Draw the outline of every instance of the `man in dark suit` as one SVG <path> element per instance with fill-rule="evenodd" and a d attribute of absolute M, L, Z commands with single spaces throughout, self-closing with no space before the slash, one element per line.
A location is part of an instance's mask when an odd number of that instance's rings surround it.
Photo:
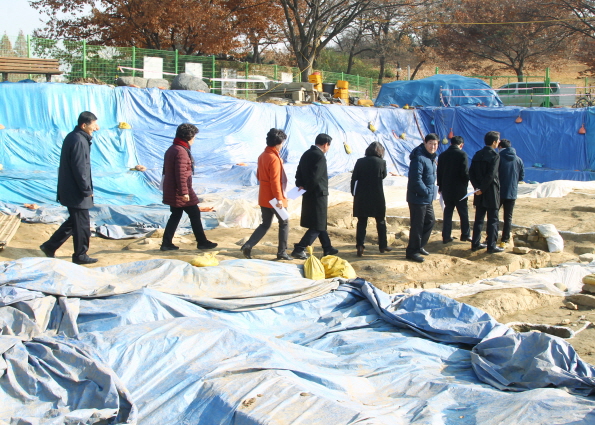
<path fill-rule="evenodd" d="M 77 264 L 91 264 L 99 261 L 87 255 L 90 237 L 90 223 L 89 210 L 93 205 L 93 188 L 90 161 L 90 153 L 92 134 L 99 129 L 96 116 L 90 112 L 82 112 L 78 119 L 78 124 L 73 131 L 66 136 L 62 146 L 58 176 L 57 201 L 68 208 L 69 217 L 51 237 L 39 247 L 47 257 L 55 257 L 55 253 L 59 247 L 63 245 L 69 237 L 73 235 L 74 252 L 72 256 L 72 261 Z"/>
<path fill-rule="evenodd" d="M 406 249 L 406 258 L 419 263 L 424 262 L 422 255 L 429 255 L 429 252 L 425 250 L 425 246 L 428 242 L 435 222 L 435 217 L 432 203 L 435 198 L 436 166 L 435 162 L 439 136 L 431 132 L 424 138 L 424 142 L 412 150 L 410 157 L 410 163 L 408 175 L 407 194 L 406 196 L 410 212 L 411 225 L 408 245 Z"/>
<path fill-rule="evenodd" d="M 473 187 L 477 190 L 474 197 L 474 205 L 476 209 L 472 240 L 472 250 L 476 251 L 487 247 L 487 253 L 497 253 L 505 251 L 496 245 L 498 230 L 498 212 L 500 204 L 500 195 L 499 168 L 500 158 L 496 149 L 500 142 L 500 133 L 495 131 L 490 131 L 484 137 L 485 146 L 474 155 L 470 169 L 470 179 Z M 486 214 L 487 214 L 487 245 L 481 242 L 481 235 Z"/>
<path fill-rule="evenodd" d="M 503 221 L 504 223 L 501 240 L 499 247 L 505 249 L 510 239 L 513 213 L 518 191 L 518 183 L 524 179 L 524 165 L 522 160 L 516 154 L 516 150 L 511 146 L 511 142 L 506 139 L 502 139 L 499 144 L 500 152 L 500 156 L 499 175 L 501 187 L 500 193 L 501 201 L 501 205 L 503 208 Z"/>
<path fill-rule="evenodd" d="M 463 199 L 467 193 L 467 189 L 469 180 L 468 163 L 468 156 L 462 149 L 464 145 L 464 139 L 460 136 L 454 136 L 451 140 L 451 144 L 449 148 L 439 155 L 437 170 L 437 181 L 439 192 L 442 196 L 444 203 L 443 222 L 442 239 L 445 244 L 453 241 L 455 239 L 451 236 L 452 226 L 452 218 L 455 207 L 460 218 L 461 234 L 461 241 L 471 241 L 468 211 L 467 198 Z"/>
<path fill-rule="evenodd" d="M 292 256 L 297 259 L 306 259 L 305 249 L 309 246 L 318 238 L 321 243 L 325 255 L 333 255 L 338 253 L 337 249 L 333 248 L 327 230 L 328 184 L 327 164 L 325 154 L 330 148 L 332 138 L 326 134 L 319 134 L 316 138 L 314 145 L 302 155 L 296 173 L 296 186 L 307 191 L 303 195 L 300 225 L 308 229 L 299 243 L 295 244 Z"/>

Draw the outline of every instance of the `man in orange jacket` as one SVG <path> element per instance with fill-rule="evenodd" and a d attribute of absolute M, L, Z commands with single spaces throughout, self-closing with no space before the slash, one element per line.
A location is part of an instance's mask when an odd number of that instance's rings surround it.
<path fill-rule="evenodd" d="M 287 207 L 287 199 L 285 195 L 287 180 L 283 167 L 283 161 L 280 156 L 280 151 L 283 144 L 287 137 L 285 133 L 281 130 L 273 128 L 269 130 L 266 139 L 267 146 L 262 154 L 258 157 L 257 179 L 259 180 L 259 204 L 261 208 L 262 218 L 262 222 L 253 233 L 249 239 L 241 248 L 243 254 L 247 259 L 251 259 L 251 250 L 264 236 L 270 228 L 274 216 L 277 217 L 279 224 L 279 238 L 277 256 L 277 260 L 293 260 L 286 252 L 288 242 L 289 226 L 289 221 L 282 219 L 269 202 L 273 199 L 277 199 L 277 208 Z"/>

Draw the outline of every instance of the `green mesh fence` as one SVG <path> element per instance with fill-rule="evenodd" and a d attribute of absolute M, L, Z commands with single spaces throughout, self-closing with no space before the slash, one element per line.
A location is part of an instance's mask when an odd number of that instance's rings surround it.
<path fill-rule="evenodd" d="M 121 76 L 143 76 L 146 58 L 162 58 L 163 78 L 171 82 L 177 74 L 190 70 L 194 73 L 202 71 L 202 77 L 210 87 L 212 92 L 256 101 L 258 95 L 256 91 L 272 86 L 265 84 L 266 80 L 277 82 L 273 86 L 282 82 L 298 82 L 300 77 L 299 69 L 294 67 L 215 60 L 213 56 L 206 57 L 181 55 L 176 51 L 169 51 L 124 47 L 90 45 L 83 41 L 52 40 L 21 35 L 14 37 L 4 35 L 0 40 L 0 56 L 43 58 L 51 58 L 60 60 L 60 68 L 64 73 L 60 76 L 54 77 L 54 81 L 74 82 L 79 80 L 100 81 L 109 84 L 115 84 L 116 79 Z M 362 98 L 372 98 L 374 90 L 378 89 L 373 79 L 341 73 L 321 71 L 325 82 L 335 83 L 339 80 L 347 80 L 350 84 L 350 90 L 354 96 Z M 41 82 L 45 81 L 45 75 L 25 75 L 9 74 L 9 81 L 17 81 L 28 78 Z M 236 80 L 265 80 L 261 82 L 253 81 L 217 81 L 222 78 Z"/>

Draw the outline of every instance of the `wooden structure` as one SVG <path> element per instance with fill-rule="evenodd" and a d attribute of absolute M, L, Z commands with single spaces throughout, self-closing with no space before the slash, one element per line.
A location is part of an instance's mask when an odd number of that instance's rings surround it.
<path fill-rule="evenodd" d="M 2 81 L 8 81 L 8 74 L 45 74 L 47 82 L 51 82 L 51 75 L 59 75 L 63 73 L 59 68 L 59 61 L 55 59 L 21 58 L 23 57 L 0 57 L 0 73 L 2 76 Z"/>

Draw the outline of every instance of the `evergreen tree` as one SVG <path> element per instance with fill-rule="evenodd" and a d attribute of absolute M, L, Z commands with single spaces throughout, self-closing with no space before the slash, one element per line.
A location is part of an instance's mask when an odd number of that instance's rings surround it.
<path fill-rule="evenodd" d="M 0 56 L 9 57 L 14 57 L 15 55 L 9 38 L 5 33 L 0 41 Z"/>
<path fill-rule="evenodd" d="M 24 35 L 22 30 L 21 30 L 16 40 L 14 50 L 16 56 L 21 57 L 28 57 L 28 50 L 26 37 Z"/>

